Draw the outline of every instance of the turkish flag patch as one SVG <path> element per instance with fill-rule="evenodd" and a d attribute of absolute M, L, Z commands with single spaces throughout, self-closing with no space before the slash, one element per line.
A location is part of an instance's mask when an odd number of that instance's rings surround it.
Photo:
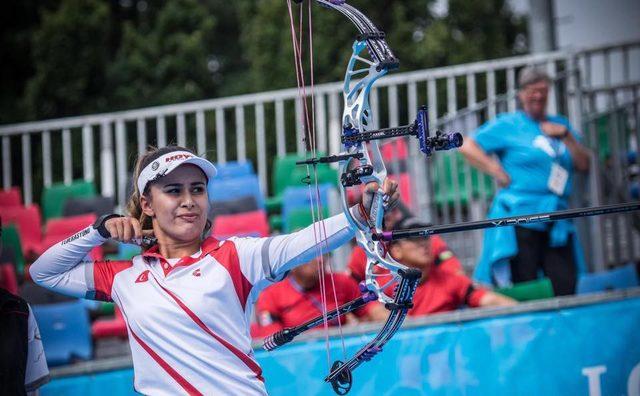
<path fill-rule="evenodd" d="M 201 270 L 199 268 L 194 271 L 193 271 L 192 275 L 196 277 L 200 277 L 201 275 Z"/>
<path fill-rule="evenodd" d="M 147 282 L 149 277 L 149 270 L 146 270 L 140 274 L 136 280 L 135 283 L 140 283 Z"/>

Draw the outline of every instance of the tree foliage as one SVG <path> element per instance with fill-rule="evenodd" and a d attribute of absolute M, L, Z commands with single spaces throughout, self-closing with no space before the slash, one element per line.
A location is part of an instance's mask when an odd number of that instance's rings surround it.
<path fill-rule="evenodd" d="M 27 1 L 8 7 L 14 18 L 3 16 L 0 76 L 4 89 L 0 96 L 0 119 L 2 123 L 117 110 L 295 86 L 295 78 L 289 18 L 285 0 L 171 0 L 62 0 L 41 2 Z M 524 50 L 519 39 L 525 32 L 524 20 L 513 15 L 506 0 L 488 0 L 480 2 L 448 0 L 448 12 L 438 15 L 431 11 L 434 1 L 350 0 L 353 5 L 365 11 L 377 25 L 387 32 L 388 41 L 400 59 L 403 71 L 455 64 L 512 55 Z M 313 14 L 315 83 L 342 79 L 355 29 L 342 15 L 313 6 Z M 308 8 L 295 6 L 296 21 Z M 308 43 L 308 24 L 304 21 L 303 40 Z M 304 54 L 308 61 L 309 49 L 305 43 Z"/>
<path fill-rule="evenodd" d="M 208 67 L 210 60 L 210 50 L 213 46 L 213 37 L 216 20 L 206 8 L 195 1 L 189 0 L 168 1 L 156 14 L 147 13 L 142 22 L 124 21 L 120 46 L 116 55 L 107 70 L 107 80 L 111 89 L 107 93 L 112 108 L 129 108 L 138 106 L 142 103 L 146 105 L 166 104 L 203 98 L 215 92 L 215 85 L 212 74 Z"/>

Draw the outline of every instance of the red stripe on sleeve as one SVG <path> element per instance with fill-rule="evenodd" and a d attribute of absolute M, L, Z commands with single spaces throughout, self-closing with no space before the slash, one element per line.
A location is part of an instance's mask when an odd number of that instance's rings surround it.
<path fill-rule="evenodd" d="M 129 327 L 129 331 L 138 343 L 174 380 L 190 395 L 203 395 L 183 377 L 165 361 L 150 347 Z"/>
<path fill-rule="evenodd" d="M 114 279 L 117 273 L 129 268 L 133 265 L 132 261 L 95 261 L 93 267 L 94 284 L 97 300 L 108 301 L 112 301 L 111 294 Z"/>
<path fill-rule="evenodd" d="M 249 282 L 241 271 L 236 246 L 231 242 L 226 242 L 212 255 L 220 264 L 226 268 L 230 275 L 236 292 L 243 309 L 245 309 L 248 296 L 252 288 L 252 284 Z"/>

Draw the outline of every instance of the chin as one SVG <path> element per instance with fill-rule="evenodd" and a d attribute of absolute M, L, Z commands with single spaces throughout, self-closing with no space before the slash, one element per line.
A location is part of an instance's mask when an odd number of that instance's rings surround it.
<path fill-rule="evenodd" d="M 201 238 L 202 232 L 204 229 L 204 227 L 200 228 L 186 229 L 180 229 L 176 230 L 177 232 L 173 234 L 174 238 L 178 240 L 186 242 Z"/>

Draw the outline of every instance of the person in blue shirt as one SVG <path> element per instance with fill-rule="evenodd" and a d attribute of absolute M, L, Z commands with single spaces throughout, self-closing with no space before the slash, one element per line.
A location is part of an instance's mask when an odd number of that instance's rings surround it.
<path fill-rule="evenodd" d="M 546 111 L 550 80 L 547 74 L 533 67 L 526 67 L 520 71 L 518 97 L 522 109 L 514 113 L 503 114 L 483 125 L 466 139 L 461 151 L 470 164 L 495 178 L 501 189 L 497 192 L 488 215 L 489 218 L 546 212 L 567 209 L 568 199 L 572 192 L 572 182 L 574 171 L 586 172 L 589 168 L 590 151 L 581 144 L 581 137 L 565 117 L 558 115 L 548 115 Z M 584 270 L 584 261 L 574 225 L 569 220 L 492 229 L 485 231 L 482 253 L 473 277 L 480 282 L 502 285 L 509 281 L 515 283 L 537 279 L 542 274 L 550 279 L 556 295 L 574 294 L 578 273 Z"/>

